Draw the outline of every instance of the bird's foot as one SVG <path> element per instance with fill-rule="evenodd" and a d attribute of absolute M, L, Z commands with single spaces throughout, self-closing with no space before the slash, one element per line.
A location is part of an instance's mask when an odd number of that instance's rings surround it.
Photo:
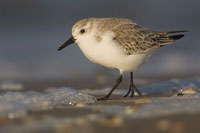
<path fill-rule="evenodd" d="M 125 96 L 124 94 L 124 97 L 127 97 L 131 91 L 131 90 L 130 88 Z"/>
<path fill-rule="evenodd" d="M 142 96 L 141 92 L 137 89 L 131 88 L 130 88 L 127 93 L 127 94 L 123 96 L 126 97 L 131 93 L 131 96 L 129 97 L 134 97 L 134 90 L 136 90 L 137 94 L 140 96 Z"/>
<path fill-rule="evenodd" d="M 141 92 L 136 88 L 137 89 L 135 89 L 139 96 L 142 96 Z"/>
<path fill-rule="evenodd" d="M 101 98 L 97 98 L 97 101 L 101 101 L 108 100 L 109 97 L 107 96 Z"/>

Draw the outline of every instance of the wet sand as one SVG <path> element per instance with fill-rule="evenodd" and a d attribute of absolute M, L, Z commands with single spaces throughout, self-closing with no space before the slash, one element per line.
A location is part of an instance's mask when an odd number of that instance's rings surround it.
<path fill-rule="evenodd" d="M 199 127 L 200 119 L 200 112 L 191 113 L 191 112 L 178 113 L 162 115 L 159 115 L 155 117 L 141 117 L 134 118 L 130 117 L 126 117 L 114 114 L 104 113 L 106 108 L 112 106 L 129 107 L 125 110 L 125 114 L 130 115 L 134 115 L 134 111 L 137 111 L 145 105 L 152 102 L 152 98 L 169 98 L 173 96 L 169 95 L 151 95 L 139 97 L 125 98 L 121 95 L 112 95 L 109 101 L 99 101 L 94 103 L 88 104 L 80 104 L 73 106 L 69 106 L 57 108 L 42 111 L 30 111 L 26 117 L 18 118 L 0 117 L 0 132 L 13 132 L 17 131 L 24 132 L 36 132 L 49 133 L 60 132 L 67 133 L 65 132 L 74 133 L 89 133 L 93 132 L 98 133 L 108 133 L 113 132 L 117 133 L 124 132 L 141 132 L 156 133 L 160 132 L 183 133 L 199 133 L 200 131 Z M 38 88 L 37 91 L 42 91 L 44 87 L 59 86 L 63 83 L 61 81 L 57 84 L 53 84 L 49 82 L 45 84 L 37 84 Z M 26 90 L 36 90 L 32 89 L 37 85 L 33 86 L 27 86 L 31 84 L 27 84 Z M 144 86 L 147 84 L 151 84 L 147 81 L 146 84 L 140 84 L 140 86 Z M 120 88 L 124 88 L 128 85 L 123 84 Z M 96 84 L 90 84 L 90 87 L 98 85 Z M 101 85 L 106 86 L 111 82 L 106 82 L 108 83 Z M 102 97 L 102 95 L 97 95 L 94 97 Z M 80 81 L 79 87 L 83 85 Z M 73 87 L 77 87 L 77 86 L 70 85 Z M 94 107 L 98 106 L 98 108 Z"/>
<path fill-rule="evenodd" d="M 29 132 L 39 132 L 48 133 L 61 132 L 80 133 L 78 132 L 85 133 L 89 133 L 93 132 L 98 133 L 103 133 L 101 132 L 108 133 L 113 132 L 117 133 L 124 132 L 128 132 L 157 133 L 161 132 L 182 133 L 199 133 L 200 113 L 190 114 L 185 113 L 183 114 L 176 114 L 164 116 L 149 118 L 125 119 L 121 119 L 120 116 L 109 116 L 100 119 L 94 122 L 88 122 L 81 119 L 87 115 L 94 115 L 99 113 L 98 109 L 96 111 L 82 107 L 80 108 L 69 107 L 64 109 L 63 108 L 50 110 L 40 111 L 35 111 L 31 112 L 28 116 L 24 118 L 14 119 L 4 118 L 0 118 L 0 128 L 4 127 L 4 131 L 10 131 L 5 129 L 5 127 L 10 128 L 14 125 L 14 129 L 17 127 L 23 127 L 20 131 L 24 132 L 28 131 Z M 39 122 L 44 121 L 49 117 L 53 117 L 59 120 L 60 119 L 67 118 L 76 119 L 76 122 L 73 124 L 66 124 L 62 125 L 56 129 L 54 128 L 39 128 L 37 127 L 33 129 L 31 128 L 26 128 L 23 126 L 29 125 L 35 122 L 41 123 Z M 109 102 L 99 102 L 96 104 L 103 104 L 108 106 L 113 105 L 122 105 L 133 106 L 137 107 L 139 105 L 135 105 L 130 102 L 120 102 L 119 100 L 115 101 L 110 100 Z"/>

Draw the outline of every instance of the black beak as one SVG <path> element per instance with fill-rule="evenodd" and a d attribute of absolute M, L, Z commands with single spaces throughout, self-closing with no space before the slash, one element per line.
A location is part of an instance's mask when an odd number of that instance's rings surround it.
<path fill-rule="evenodd" d="M 57 49 L 59 51 L 73 43 L 75 43 L 75 40 L 73 36 L 71 38 L 62 45 Z"/>

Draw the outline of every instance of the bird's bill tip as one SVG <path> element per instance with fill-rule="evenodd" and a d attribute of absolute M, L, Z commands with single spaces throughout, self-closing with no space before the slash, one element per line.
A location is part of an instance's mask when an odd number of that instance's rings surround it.
<path fill-rule="evenodd" d="M 75 40 L 73 36 L 71 37 L 69 38 L 71 39 L 69 39 L 57 49 L 59 51 L 63 49 L 71 44 L 75 42 Z"/>

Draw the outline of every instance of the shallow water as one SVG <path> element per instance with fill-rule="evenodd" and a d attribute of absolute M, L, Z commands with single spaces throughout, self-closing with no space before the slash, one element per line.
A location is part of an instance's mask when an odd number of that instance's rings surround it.
<path fill-rule="evenodd" d="M 63 108 L 74 105 L 81 104 L 96 103 L 96 99 L 93 95 L 104 95 L 109 92 L 110 88 L 101 89 L 97 90 L 91 90 L 87 89 L 79 90 L 72 88 L 62 87 L 64 88 L 49 88 L 42 92 L 30 91 L 18 91 L 16 90 L 12 91 L 4 89 L 0 94 L 0 116 L 13 117 L 11 118 L 19 117 L 23 117 L 27 115 L 31 111 L 45 110 L 57 108 Z M 187 90 L 193 91 L 196 93 L 192 95 L 185 95 L 181 97 L 157 98 L 152 98 L 153 103 L 146 105 L 141 109 L 146 112 L 150 110 L 156 114 L 158 114 L 153 109 L 161 108 L 165 109 L 169 108 L 168 112 L 171 108 L 173 112 L 173 106 L 176 106 L 176 103 L 180 105 L 181 108 L 177 111 L 183 111 L 189 108 L 193 108 L 189 106 L 196 106 L 190 111 L 200 110 L 200 108 L 196 105 L 200 101 L 196 99 L 200 96 L 198 92 L 200 91 L 200 79 L 196 78 L 191 78 L 183 81 L 173 80 L 168 81 L 158 84 L 154 84 L 140 89 L 143 95 L 153 95 L 151 94 L 157 95 L 157 94 L 165 96 L 181 93 Z M 117 89 L 113 94 L 123 96 L 128 90 L 121 90 Z M 192 105 L 184 106 L 184 102 L 185 103 L 189 104 L 192 100 L 193 104 Z M 113 107 L 105 107 L 109 110 L 110 109 L 112 114 Z M 141 110 L 138 113 L 138 115 L 146 115 L 146 113 L 139 113 Z M 126 107 L 116 106 L 122 110 Z M 94 106 L 89 106 L 93 108 L 99 108 Z M 13 83 L 13 88 L 16 88 Z M 17 83 L 16 86 L 20 86 Z M 166 104 L 162 104 L 163 101 Z M 117 112 L 119 111 L 117 108 Z M 136 115 L 133 116 L 136 117 Z"/>
<path fill-rule="evenodd" d="M 14 91 L 5 91 L 0 94 L 0 116 L 22 117 L 27 115 L 29 111 L 38 110 L 43 110 L 52 109 L 58 107 L 70 106 L 75 104 L 84 103 L 94 103 L 97 99 L 93 96 L 85 94 L 87 93 L 82 93 L 77 90 L 70 88 L 50 88 L 52 89 L 48 89 L 43 92 L 29 91 L 22 92 Z"/>

